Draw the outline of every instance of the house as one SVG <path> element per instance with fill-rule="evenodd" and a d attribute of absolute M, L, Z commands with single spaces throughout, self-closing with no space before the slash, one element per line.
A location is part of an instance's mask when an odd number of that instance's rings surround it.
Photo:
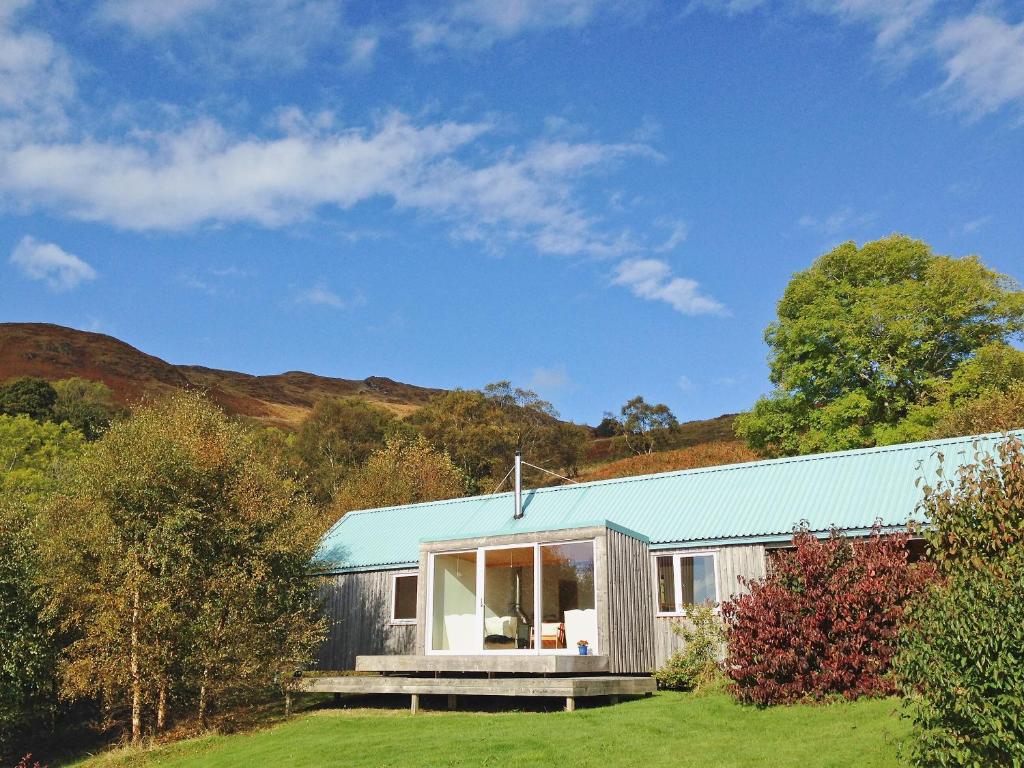
<path fill-rule="evenodd" d="M 984 435 L 639 476 L 513 492 L 353 512 L 342 518 L 324 537 L 316 559 L 328 579 L 325 598 L 332 629 L 318 656 L 318 668 L 409 675 L 411 689 L 387 680 L 372 684 L 414 694 L 442 689 L 417 687 L 417 676 L 488 675 L 468 684 L 493 693 L 498 680 L 524 675 L 647 680 L 652 669 L 665 662 L 678 641 L 670 626 L 692 604 L 721 602 L 744 591 L 744 581 L 764 577 L 773 548 L 786 547 L 797 524 L 824 535 L 834 526 L 854 536 L 865 535 L 877 524 L 885 530 L 904 530 L 910 520 L 920 519 L 921 477 L 932 479 L 941 464 L 948 478 L 983 451 L 993 452 L 1002 435 Z M 588 643 L 589 655 L 580 656 L 577 644 Z"/>

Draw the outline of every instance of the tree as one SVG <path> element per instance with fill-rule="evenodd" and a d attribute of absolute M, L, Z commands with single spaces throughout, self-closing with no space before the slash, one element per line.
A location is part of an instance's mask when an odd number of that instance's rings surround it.
<path fill-rule="evenodd" d="M 82 450 L 84 443 L 84 436 L 67 424 L 39 423 L 24 415 L 12 416 L 0 415 L 0 496 L 22 493 L 37 497 L 53 489 L 58 471 L 76 458 Z"/>
<path fill-rule="evenodd" d="M 466 495 L 466 477 L 447 454 L 436 450 L 420 435 L 412 440 L 400 437 L 390 438 L 385 448 L 372 454 L 365 464 L 347 477 L 334 500 L 330 523 L 334 522 L 348 512 L 354 510 L 415 503 L 453 498 Z"/>
<path fill-rule="evenodd" d="M 51 419 L 57 423 L 66 422 L 79 431 L 89 440 L 94 440 L 109 426 L 112 421 L 124 415 L 124 410 L 116 403 L 112 390 L 102 382 L 74 377 L 52 383 L 56 396 L 51 411 Z"/>
<path fill-rule="evenodd" d="M 668 447 L 673 433 L 678 427 L 678 421 L 666 404 L 648 404 L 642 396 L 637 396 L 626 402 L 620 410 L 620 433 L 629 449 L 636 455 L 652 453 L 655 449 Z"/>
<path fill-rule="evenodd" d="M 925 487 L 924 510 L 930 524 L 926 532 L 930 555 L 937 564 L 943 579 L 926 592 L 912 608 L 895 667 L 904 694 L 906 711 L 915 729 L 908 751 L 912 764 L 924 766 L 1024 765 L 1024 577 L 1024 446 L 1018 438 L 1009 438 L 993 453 L 980 453 L 975 462 L 960 469 L 955 479 L 941 475 Z"/>
<path fill-rule="evenodd" d="M 868 446 L 900 437 L 884 431 L 899 425 L 913 408 L 934 402 L 938 388 L 988 345 L 1007 342 L 1024 331 L 1024 293 L 1009 278 L 985 267 L 977 257 L 954 258 L 935 254 L 927 244 L 898 234 L 859 247 L 845 242 L 793 277 L 778 305 L 778 318 L 764 333 L 770 349 L 770 379 L 775 389 L 737 420 L 737 431 L 755 451 L 769 455 L 785 455 Z"/>
<path fill-rule="evenodd" d="M 15 757 L 7 751 L 50 715 L 56 704 L 55 694 L 58 644 L 51 623 L 41 619 L 42 601 L 37 588 L 39 562 L 34 531 L 34 517 L 22 495 L 4 492 L 0 497 L 0 760 Z"/>
<path fill-rule="evenodd" d="M 0 414 L 11 415 L 25 415 L 37 421 L 46 421 L 52 417 L 52 410 L 57 398 L 57 394 L 53 387 L 46 381 L 40 378 L 30 377 L 23 377 L 11 381 L 0 387 Z"/>
<path fill-rule="evenodd" d="M 311 492 L 318 502 L 325 504 L 331 500 L 343 478 L 384 445 L 386 436 L 397 429 L 397 421 L 393 415 L 358 398 L 326 398 L 317 402 L 309 416 L 301 424 L 295 440 L 295 450 L 305 468 Z"/>
<path fill-rule="evenodd" d="M 116 423 L 88 450 L 44 508 L 43 566 L 41 572 L 50 596 L 46 613 L 75 638 L 64 654 L 62 693 L 71 698 L 102 696 L 108 707 L 128 706 L 132 741 L 140 740 L 145 714 L 154 711 L 157 728 L 165 726 L 169 708 L 194 707 L 201 725 L 214 704 L 285 679 L 308 657 L 322 633 L 309 566 L 319 533 L 317 514 L 287 472 L 261 452 L 259 435 L 235 422 L 197 393 L 185 392 L 136 408 L 130 418 Z"/>
<path fill-rule="evenodd" d="M 580 428 L 559 421 L 557 411 L 533 391 L 513 387 L 506 380 L 489 385 L 482 390 L 456 390 L 439 394 L 409 418 L 409 423 L 438 450 L 447 453 L 468 478 L 470 492 L 490 491 L 488 486 L 501 480 L 511 465 L 515 451 L 519 450 L 533 463 L 570 473 L 574 471 L 583 453 L 585 438 Z"/>

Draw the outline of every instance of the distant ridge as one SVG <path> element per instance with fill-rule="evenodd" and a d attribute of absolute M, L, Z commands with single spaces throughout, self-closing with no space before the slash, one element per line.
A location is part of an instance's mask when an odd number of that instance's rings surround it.
<path fill-rule="evenodd" d="M 101 381 L 112 389 L 120 402 L 128 404 L 148 395 L 157 395 L 174 389 L 197 388 L 205 391 L 229 413 L 291 429 L 303 419 L 317 400 L 326 397 L 359 397 L 403 416 L 421 407 L 433 396 L 444 390 L 416 386 L 381 377 L 353 380 L 326 377 L 295 371 L 275 375 L 259 376 L 198 366 L 174 365 L 110 336 L 51 324 L 29 323 L 0 323 L 0 382 L 20 376 L 32 376 L 53 380 L 77 377 Z"/>

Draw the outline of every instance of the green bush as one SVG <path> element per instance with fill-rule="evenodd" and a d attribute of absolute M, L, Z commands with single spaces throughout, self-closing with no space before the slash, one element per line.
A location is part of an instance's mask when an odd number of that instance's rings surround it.
<path fill-rule="evenodd" d="M 910 610 L 900 652 L 894 666 L 905 696 L 906 711 L 914 725 L 914 740 L 906 745 L 907 755 L 916 766 L 1024 766 L 1024 447 L 1018 439 L 1009 439 L 995 456 L 980 456 L 978 462 L 962 471 L 953 483 L 944 479 L 935 488 L 927 488 L 925 506 L 931 525 L 927 538 L 944 580 L 926 591 Z"/>
<path fill-rule="evenodd" d="M 690 607 L 686 620 L 673 623 L 672 630 L 685 641 L 683 650 L 674 652 L 666 664 L 655 672 L 658 688 L 664 689 L 690 691 L 698 691 L 722 679 L 721 660 L 725 634 L 721 620 L 709 605 Z"/>
<path fill-rule="evenodd" d="M 1011 556 L 980 569 L 960 570 L 952 575 L 944 586 L 932 588 L 908 614 L 915 630 L 907 635 L 895 669 L 905 682 L 907 710 L 915 726 L 915 740 L 908 744 L 908 755 L 917 766 L 1024 766 L 1024 547 Z"/>

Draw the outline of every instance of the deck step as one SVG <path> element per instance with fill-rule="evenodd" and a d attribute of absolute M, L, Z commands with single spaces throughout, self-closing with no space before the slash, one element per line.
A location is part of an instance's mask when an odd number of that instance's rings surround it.
<path fill-rule="evenodd" d="M 572 674 L 583 675 L 608 671 L 608 657 L 599 655 L 559 654 L 535 655 L 525 654 L 478 655 L 388 655 L 358 656 L 356 660 L 356 671 L 363 672 L 396 673 L 462 672 L 473 673 L 487 672 L 517 674 Z"/>
<path fill-rule="evenodd" d="M 648 676 L 622 676 L 604 675 L 551 678 L 541 677 L 459 678 L 357 675 L 303 677 L 298 684 L 298 689 L 303 692 L 344 693 L 359 694 L 470 695 L 577 698 L 595 696 L 627 696 L 653 693 L 656 688 L 655 680 Z"/>

